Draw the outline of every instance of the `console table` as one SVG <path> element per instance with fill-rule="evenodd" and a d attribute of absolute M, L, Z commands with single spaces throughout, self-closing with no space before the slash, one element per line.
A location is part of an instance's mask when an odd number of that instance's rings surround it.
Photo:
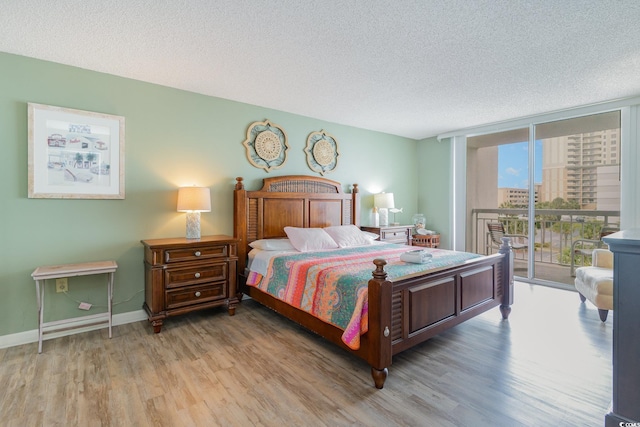
<path fill-rule="evenodd" d="M 31 275 L 34 280 L 36 285 L 39 320 L 38 335 L 38 353 L 42 353 L 42 342 L 44 333 L 73 328 L 72 324 L 83 321 L 82 326 L 99 323 L 108 322 L 109 334 L 110 339 L 112 336 L 112 300 L 114 277 L 117 266 L 116 261 L 101 261 L 99 262 L 93 262 L 74 264 L 43 266 L 36 268 Z M 53 279 L 98 274 L 107 274 L 107 294 L 108 300 L 107 304 L 108 308 L 108 312 L 48 322 L 44 322 L 44 308 L 45 284 L 47 279 Z M 88 320 L 90 323 L 83 323 Z"/>

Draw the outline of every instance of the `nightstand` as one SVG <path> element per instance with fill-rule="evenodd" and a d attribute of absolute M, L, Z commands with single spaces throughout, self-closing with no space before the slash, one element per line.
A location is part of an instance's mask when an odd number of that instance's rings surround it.
<path fill-rule="evenodd" d="M 380 236 L 379 240 L 388 243 L 393 243 L 411 245 L 413 225 L 405 225 L 393 226 L 370 227 L 362 226 L 361 230 L 377 234 Z"/>
<path fill-rule="evenodd" d="M 205 236 L 199 239 L 174 238 L 142 240 L 144 248 L 145 284 L 145 302 L 143 306 L 156 333 L 160 332 L 165 318 L 211 307 L 226 306 L 230 315 L 234 315 L 238 301 L 236 287 L 237 240 L 230 236 L 217 235 L 213 236 Z"/>

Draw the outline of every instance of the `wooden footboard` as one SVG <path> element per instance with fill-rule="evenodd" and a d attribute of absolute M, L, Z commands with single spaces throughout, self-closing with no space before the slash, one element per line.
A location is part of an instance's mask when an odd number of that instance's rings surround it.
<path fill-rule="evenodd" d="M 504 255 L 496 254 L 445 273 L 394 283 L 392 296 L 393 306 L 393 320 L 391 332 L 394 355 L 421 342 L 451 327 L 497 306 L 502 305 L 503 293 L 501 266 Z"/>

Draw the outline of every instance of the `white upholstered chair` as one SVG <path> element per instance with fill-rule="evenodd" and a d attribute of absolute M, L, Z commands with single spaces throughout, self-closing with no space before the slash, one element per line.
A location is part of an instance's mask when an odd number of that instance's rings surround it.
<path fill-rule="evenodd" d="M 607 245 L 602 240 L 602 238 L 620 230 L 616 226 L 605 225 L 601 228 L 598 239 L 587 239 L 581 238 L 573 241 L 571 248 L 571 266 L 570 270 L 571 276 L 575 277 L 576 259 L 583 259 L 587 256 L 591 256 L 593 249 L 603 248 L 607 249 Z"/>
<path fill-rule="evenodd" d="M 592 266 L 578 267 L 576 271 L 575 286 L 580 295 L 581 302 L 588 300 L 598 308 L 600 318 L 604 323 L 607 318 L 609 310 L 613 310 L 613 253 L 606 249 L 594 249 L 592 256 Z"/>

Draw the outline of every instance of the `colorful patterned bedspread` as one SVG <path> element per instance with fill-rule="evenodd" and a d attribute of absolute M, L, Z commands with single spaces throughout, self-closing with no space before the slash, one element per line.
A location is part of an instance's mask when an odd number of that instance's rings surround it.
<path fill-rule="evenodd" d="M 249 277 L 248 283 L 295 307 L 303 310 L 326 322 L 345 330 L 342 339 L 346 345 L 355 350 L 360 348 L 360 336 L 368 331 L 368 282 L 372 277 L 372 272 L 375 268 L 373 260 L 377 258 L 385 259 L 387 263 L 385 267 L 389 280 L 395 279 L 433 269 L 455 265 L 480 256 L 476 254 L 435 249 L 424 249 L 434 255 L 431 261 L 424 264 L 416 264 L 406 263 L 400 260 L 400 254 L 415 248 L 393 244 L 374 245 L 328 251 L 276 256 L 270 260 L 267 276 L 253 275 Z"/>

